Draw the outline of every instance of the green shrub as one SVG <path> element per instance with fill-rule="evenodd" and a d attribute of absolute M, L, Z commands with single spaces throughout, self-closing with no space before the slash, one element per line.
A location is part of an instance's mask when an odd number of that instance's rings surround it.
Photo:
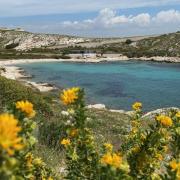
<path fill-rule="evenodd" d="M 9 44 L 4 47 L 7 49 L 13 49 L 18 46 L 19 46 L 19 43 L 11 43 L 13 44 Z"/>
<path fill-rule="evenodd" d="M 130 44 L 132 43 L 132 40 L 130 39 L 128 39 L 124 42 L 129 45 Z"/>
<path fill-rule="evenodd" d="M 27 100 L 33 103 L 36 109 L 38 109 L 39 113 L 44 115 L 44 116 L 48 118 L 52 113 L 50 106 L 48 105 L 46 99 L 45 101 L 45 96 L 43 96 L 40 92 L 36 91 L 34 91 L 29 87 L 27 87 L 18 82 L 14 80 L 10 80 L 0 76 L 0 106 L 1 112 L 4 107 L 12 105 L 15 102 L 21 100 Z"/>

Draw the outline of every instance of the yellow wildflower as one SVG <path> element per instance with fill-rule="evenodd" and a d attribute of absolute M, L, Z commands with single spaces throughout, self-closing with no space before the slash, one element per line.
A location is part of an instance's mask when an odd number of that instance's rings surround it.
<path fill-rule="evenodd" d="M 169 164 L 171 168 L 173 171 L 177 170 L 180 165 L 180 164 L 175 161 L 177 160 L 172 160 Z"/>
<path fill-rule="evenodd" d="M 113 145 L 109 143 L 105 143 L 104 145 L 106 149 L 106 150 L 111 152 L 113 148 Z"/>
<path fill-rule="evenodd" d="M 32 164 L 33 158 L 34 158 L 32 153 L 27 153 L 25 157 L 25 158 L 27 162 L 26 163 L 27 167 L 31 168 L 33 165 Z"/>
<path fill-rule="evenodd" d="M 24 147 L 23 146 L 21 143 L 22 140 L 19 136 L 18 138 L 18 134 L 21 130 L 21 127 L 18 126 L 18 120 L 13 117 L 15 116 L 8 114 L 1 114 L 0 117 L 0 148 L 1 148 L 8 152 L 9 155 L 12 155 L 14 152 L 14 150 L 20 150 Z"/>
<path fill-rule="evenodd" d="M 53 178 L 51 177 L 49 177 L 48 180 L 53 180 Z"/>
<path fill-rule="evenodd" d="M 142 103 L 138 102 L 135 102 L 132 106 L 132 107 L 135 111 L 139 111 L 142 107 Z"/>
<path fill-rule="evenodd" d="M 122 157 L 115 153 L 112 155 L 112 166 L 116 167 L 114 168 L 119 168 L 121 165 L 122 161 Z"/>
<path fill-rule="evenodd" d="M 168 150 L 168 146 L 163 146 L 163 147 L 165 154 Z"/>
<path fill-rule="evenodd" d="M 34 117 L 36 113 L 33 108 L 33 104 L 28 101 L 19 101 L 17 102 L 16 103 L 16 108 L 27 114 L 28 117 L 30 118 Z"/>
<path fill-rule="evenodd" d="M 74 114 L 75 112 L 75 110 L 71 108 L 66 111 L 70 114 Z"/>
<path fill-rule="evenodd" d="M 77 101 L 78 97 L 78 91 L 81 90 L 77 87 L 75 87 L 65 90 L 63 90 L 63 92 L 60 97 L 60 98 L 64 105 L 68 105 L 74 103 L 76 99 Z"/>
<path fill-rule="evenodd" d="M 156 117 L 156 120 L 160 122 L 162 125 L 167 126 L 172 126 L 173 123 L 171 118 L 167 116 L 163 115 L 160 115 Z"/>
<path fill-rule="evenodd" d="M 131 131 L 133 134 L 137 133 L 138 129 L 135 127 L 134 126 L 131 130 Z"/>
<path fill-rule="evenodd" d="M 136 153 L 140 152 L 140 147 L 138 146 L 134 146 L 136 147 L 132 148 L 132 152 Z"/>
<path fill-rule="evenodd" d="M 157 153 L 156 156 L 157 159 L 161 161 L 163 160 L 163 156 L 161 154 Z"/>
<path fill-rule="evenodd" d="M 71 143 L 72 142 L 68 139 L 63 139 L 61 142 L 61 144 L 65 146 L 69 146 Z"/>
<path fill-rule="evenodd" d="M 102 164 L 107 165 L 111 165 L 113 160 L 112 157 L 111 153 L 107 153 L 103 155 L 100 161 L 101 161 Z"/>
<path fill-rule="evenodd" d="M 119 168 L 121 165 L 122 161 L 122 157 L 115 153 L 112 154 L 108 152 L 109 153 L 104 154 L 101 159 L 100 162 L 105 165 L 110 165 L 116 168 Z"/>
<path fill-rule="evenodd" d="M 46 180 L 46 178 L 42 176 L 41 175 L 41 180 Z"/>
<path fill-rule="evenodd" d="M 180 112 L 179 110 L 176 114 L 176 117 L 180 118 Z"/>
<path fill-rule="evenodd" d="M 77 129 L 72 129 L 70 132 L 70 136 L 73 137 L 77 136 L 79 130 Z"/>
<path fill-rule="evenodd" d="M 44 164 L 41 158 L 35 158 L 33 161 L 34 164 L 37 165 L 43 165 Z"/>
<path fill-rule="evenodd" d="M 142 135 L 141 133 L 140 138 L 143 142 L 146 138 L 147 137 L 143 134 Z"/>
<path fill-rule="evenodd" d="M 139 122 L 135 120 L 131 121 L 131 126 L 134 127 L 138 127 L 139 126 Z"/>

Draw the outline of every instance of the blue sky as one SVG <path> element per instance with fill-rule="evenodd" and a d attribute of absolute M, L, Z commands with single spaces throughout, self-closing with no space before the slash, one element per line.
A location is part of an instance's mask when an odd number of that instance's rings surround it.
<path fill-rule="evenodd" d="M 180 30 L 180 0 L 108 0 L 50 0 L 15 0 L 0 0 L 0 27 L 21 27 L 28 31 L 39 32 L 65 34 L 76 35 L 81 36 L 112 37 L 141 35 L 152 34 L 157 34 L 173 32 Z"/>

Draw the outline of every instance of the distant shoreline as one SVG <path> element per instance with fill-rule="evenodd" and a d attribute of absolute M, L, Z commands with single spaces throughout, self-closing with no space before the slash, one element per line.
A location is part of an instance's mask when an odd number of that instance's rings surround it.
<path fill-rule="evenodd" d="M 142 57 L 136 58 L 138 57 L 130 58 L 126 57 L 128 56 L 123 56 L 119 54 L 105 54 L 104 56 L 100 57 L 82 57 L 82 55 L 80 54 L 72 55 L 71 53 L 70 58 L 71 59 L 45 59 L 47 58 L 39 59 L 11 59 L 13 60 L 0 59 L 0 66 L 15 65 L 15 64 L 24 63 L 44 62 L 74 62 L 91 63 L 110 62 L 127 61 L 129 60 L 134 61 L 132 60 L 143 61 L 150 61 L 159 62 L 176 63 L 180 63 L 180 57 L 164 57 L 160 56 L 148 57 Z"/>

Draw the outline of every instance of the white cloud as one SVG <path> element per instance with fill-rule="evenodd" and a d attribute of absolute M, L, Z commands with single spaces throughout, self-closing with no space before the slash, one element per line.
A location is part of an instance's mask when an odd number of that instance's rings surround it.
<path fill-rule="evenodd" d="M 91 21 L 95 23 L 94 24 L 98 25 L 98 24 L 103 26 L 106 27 L 112 26 L 117 24 L 124 23 L 128 22 L 129 19 L 127 19 L 129 18 L 123 15 L 121 16 L 117 16 L 115 11 L 114 11 L 110 9 L 106 8 L 100 11 L 98 17 Z"/>
<path fill-rule="evenodd" d="M 167 11 L 162 11 L 157 14 L 153 19 L 153 21 L 157 22 L 155 23 L 161 23 L 159 24 L 166 23 L 180 23 L 180 11 L 174 10 L 169 10 Z M 180 29 L 180 26 L 179 27 Z"/>
<path fill-rule="evenodd" d="M 141 7 L 163 6 L 166 5 L 180 5 L 180 1 L 178 0 L 77 0 L 79 1 L 73 0 L 0 0 L 0 12 L 1 12 L 0 16 L 21 16 L 51 14 L 61 13 L 60 14 L 66 13 L 85 12 L 98 11 L 107 7 L 114 9 L 136 8 Z"/>
<path fill-rule="evenodd" d="M 140 26 L 148 26 L 150 24 L 151 20 L 151 16 L 147 13 L 143 13 L 141 14 L 140 14 L 136 16 L 131 19 L 134 23 Z"/>
<path fill-rule="evenodd" d="M 130 16 L 121 15 L 117 15 L 117 13 L 111 9 L 105 8 L 99 12 L 99 14 L 96 18 L 92 19 L 89 19 L 81 21 L 68 21 L 62 22 L 63 27 L 66 28 L 70 28 L 68 27 L 79 29 L 86 28 L 84 29 L 100 28 L 112 28 L 114 27 L 126 25 L 127 26 L 135 25 L 140 27 L 144 27 L 160 25 L 167 23 L 171 24 L 173 22 L 178 25 L 179 25 L 180 28 L 180 12 L 174 10 L 162 11 L 158 13 L 153 17 L 149 16 L 151 15 L 147 13 L 142 13 L 135 16 L 130 15 Z"/>

